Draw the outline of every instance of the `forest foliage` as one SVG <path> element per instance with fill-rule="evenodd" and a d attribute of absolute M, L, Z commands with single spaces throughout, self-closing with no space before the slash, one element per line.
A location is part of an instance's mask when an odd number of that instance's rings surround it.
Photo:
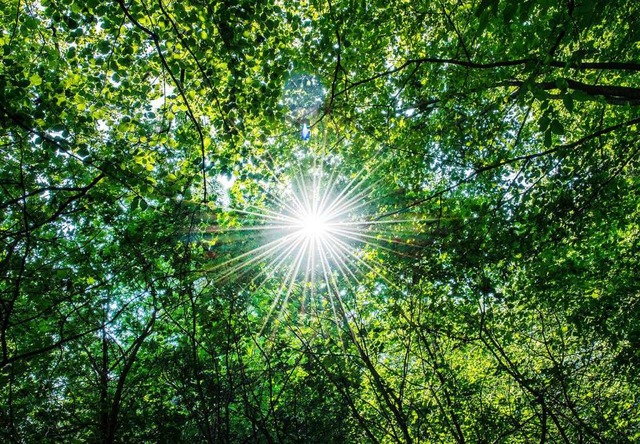
<path fill-rule="evenodd" d="M 640 438 L 640 159 L 640 26 L 640 3 L 628 0 L 309 0 L 221 0 L 9 0 L 0 9 L 0 442 L 413 443 L 639 442 Z M 277 211 L 284 183 L 307 180 L 319 165 L 332 174 L 335 194 L 354 186 L 363 237 L 344 241 L 351 253 L 325 273 L 325 283 L 299 278 L 286 254 L 271 259 L 255 252 L 272 240 L 259 229 L 263 216 Z M 308 142 L 300 136 L 304 125 L 310 129 Z"/>

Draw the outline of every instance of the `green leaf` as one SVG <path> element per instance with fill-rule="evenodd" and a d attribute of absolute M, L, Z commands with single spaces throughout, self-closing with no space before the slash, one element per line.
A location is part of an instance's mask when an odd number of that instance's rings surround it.
<path fill-rule="evenodd" d="M 66 133 L 66 127 L 62 124 L 55 124 L 49 129 L 53 132 Z"/>
<path fill-rule="evenodd" d="M 565 91 L 566 91 L 568 87 L 568 83 L 566 79 L 564 78 L 557 78 L 555 82 L 557 88 L 564 92 Z"/>
<path fill-rule="evenodd" d="M 509 1 L 506 5 L 504 10 L 503 13 L 503 20 L 505 24 L 510 24 L 517 12 L 519 7 L 519 2 L 511 1 Z"/>
<path fill-rule="evenodd" d="M 38 86 L 42 84 L 42 78 L 36 73 L 35 73 L 29 77 L 29 80 L 30 86 Z"/>
<path fill-rule="evenodd" d="M 539 127 L 541 132 L 545 132 L 549 127 L 550 123 L 550 119 L 547 115 L 543 115 L 539 120 Z"/>
<path fill-rule="evenodd" d="M 550 128 L 552 132 L 558 135 L 561 135 L 565 133 L 564 127 L 561 122 L 557 120 L 553 120 L 552 122 L 551 120 Z"/>
<path fill-rule="evenodd" d="M 568 94 L 564 94 L 562 99 L 564 105 L 567 110 L 571 113 L 574 111 L 574 102 L 572 96 Z"/>
<path fill-rule="evenodd" d="M 553 143 L 552 138 L 552 134 L 550 130 L 546 130 L 544 134 L 544 144 L 545 148 L 549 148 L 551 147 Z"/>
<path fill-rule="evenodd" d="M 582 102 L 591 100 L 593 97 L 586 93 L 582 91 L 578 90 L 574 90 L 573 92 L 572 90 L 571 96 L 573 100 Z"/>
<path fill-rule="evenodd" d="M 77 153 L 81 156 L 84 157 L 88 156 L 90 153 L 88 146 L 85 144 L 81 144 Z"/>
<path fill-rule="evenodd" d="M 481 17 L 484 13 L 489 13 L 487 12 L 492 11 L 494 13 L 497 8 L 498 4 L 498 0 L 483 0 L 480 4 L 476 9 L 475 14 L 477 17 Z"/>

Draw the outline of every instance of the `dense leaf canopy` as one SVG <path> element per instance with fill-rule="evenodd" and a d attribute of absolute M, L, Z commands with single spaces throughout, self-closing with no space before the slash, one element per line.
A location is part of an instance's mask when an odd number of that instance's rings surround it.
<path fill-rule="evenodd" d="M 640 438 L 640 137 L 640 2 L 628 0 L 334 0 L 318 1 L 180 0 L 6 0 L 0 10 L 0 442 L 258 442 L 262 443 L 561 442 L 637 442 Z"/>

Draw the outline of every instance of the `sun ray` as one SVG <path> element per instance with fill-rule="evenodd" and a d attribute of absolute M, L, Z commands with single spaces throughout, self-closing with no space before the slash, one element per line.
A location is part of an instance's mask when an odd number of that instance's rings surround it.
<path fill-rule="evenodd" d="M 356 201 L 365 196 L 348 198 L 355 191 L 357 191 L 358 187 L 370 176 L 376 171 L 379 166 L 379 164 L 365 176 L 361 179 L 360 176 L 365 173 L 366 169 L 364 168 L 360 170 L 334 199 L 330 206 L 325 211 L 330 214 L 334 211 L 334 207 L 341 204 L 344 201 Z M 366 187 L 367 190 L 370 190 L 378 184 L 381 180 L 378 180 Z"/>
<path fill-rule="evenodd" d="M 294 261 L 294 265 L 285 279 L 278 293 L 280 294 L 284 288 L 282 287 L 286 286 L 287 291 L 281 302 L 281 307 L 277 319 L 281 318 L 282 314 L 286 307 L 286 305 L 291 294 L 295 283 L 295 278 L 298 273 L 299 272 L 303 257 L 306 251 L 306 246 L 299 250 Z M 275 308 L 273 303 L 270 311 L 265 319 L 265 322 L 259 331 L 263 331 L 271 317 L 272 313 Z"/>
<path fill-rule="evenodd" d="M 310 157 L 310 166 L 305 172 L 302 162 L 290 167 L 300 173 L 290 177 L 267 166 L 273 181 L 257 183 L 261 194 L 255 203 L 247 202 L 244 208 L 227 208 L 228 213 L 237 215 L 233 226 L 214 226 L 207 229 L 217 236 L 213 245 L 224 242 L 223 238 L 230 236 L 233 242 L 257 242 L 257 246 L 210 267 L 205 271 L 216 273 L 215 282 L 241 280 L 254 291 L 265 291 L 272 294 L 272 300 L 259 311 L 261 318 L 260 334 L 269 329 L 277 327 L 291 301 L 296 299 L 301 319 L 320 314 L 322 309 L 330 312 L 337 326 L 342 325 L 341 314 L 346 313 L 345 302 L 351 310 L 359 310 L 357 292 L 377 281 L 395 289 L 400 288 L 387 277 L 388 271 L 377 252 L 412 257 L 406 253 L 408 247 L 419 248 L 425 246 L 413 241 L 425 233 L 420 225 L 439 219 L 406 216 L 402 218 L 379 219 L 380 198 L 385 198 L 376 174 L 377 168 L 363 167 L 351 175 L 342 171 L 339 163 L 327 168 L 329 160 L 319 160 Z"/>
<path fill-rule="evenodd" d="M 240 209 L 234 209 L 236 208 L 230 210 L 241 214 L 255 216 L 265 220 L 282 221 L 287 221 L 291 222 L 296 221 L 294 217 L 289 216 L 285 213 L 266 209 L 262 212 L 256 212 Z"/>
<path fill-rule="evenodd" d="M 345 188 L 346 194 L 342 194 L 333 199 L 333 200 L 324 211 L 329 216 L 344 214 L 354 209 L 355 206 L 363 202 L 361 199 L 365 196 L 367 191 L 366 189 L 358 191 L 357 185 L 348 190 Z M 357 193 L 353 195 L 352 193 Z"/>
<path fill-rule="evenodd" d="M 409 243 L 400 241 L 401 240 L 383 238 L 368 234 L 360 232 L 343 230 L 335 230 L 336 234 L 346 238 L 360 242 L 365 245 L 369 245 L 375 248 L 379 248 L 396 254 L 396 251 L 386 246 L 379 242 L 380 240 L 389 244 L 394 244 L 406 246 L 412 246 Z"/>
<path fill-rule="evenodd" d="M 283 250 L 271 261 L 266 264 L 265 265 L 262 271 L 252 278 L 251 282 L 255 282 L 258 278 L 264 274 L 268 274 L 266 280 L 275 275 L 279 269 L 283 266 L 294 250 L 298 247 L 299 243 L 291 243 L 287 248 Z"/>
<path fill-rule="evenodd" d="M 228 266 L 235 263 L 235 264 L 222 275 L 221 279 L 225 278 L 239 270 L 263 259 L 275 252 L 282 246 L 287 244 L 289 238 L 295 237 L 295 234 L 290 234 L 284 238 L 275 240 L 259 247 L 253 249 L 236 257 L 234 257 L 226 261 L 208 269 L 209 272 Z M 252 257 L 246 261 L 242 260 L 247 257 Z"/>
<path fill-rule="evenodd" d="M 326 259 L 321 259 L 323 274 L 327 290 L 330 291 L 331 283 L 329 278 L 328 265 Z M 330 296 L 328 299 L 331 306 L 336 326 L 338 327 L 340 324 L 335 307 L 334 299 L 329 292 Z M 324 255 L 324 248 L 321 249 L 321 255 L 325 256 Z"/>
<path fill-rule="evenodd" d="M 385 276 L 353 252 L 353 249 L 348 246 L 345 242 L 335 237 L 336 242 L 334 245 L 340 248 L 342 252 L 346 254 L 355 260 L 359 264 L 363 266 L 385 281 L 387 283 L 397 289 L 397 286 Z"/>

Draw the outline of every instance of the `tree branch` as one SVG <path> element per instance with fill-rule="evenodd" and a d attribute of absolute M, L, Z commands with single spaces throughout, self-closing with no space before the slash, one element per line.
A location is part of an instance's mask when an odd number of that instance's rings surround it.
<path fill-rule="evenodd" d="M 482 63 L 457 59 L 426 57 L 425 58 L 409 59 L 397 67 L 358 81 L 356 81 L 335 94 L 336 97 L 345 93 L 352 89 L 375 80 L 401 71 L 412 65 L 418 64 L 418 65 L 430 63 L 443 65 L 447 64 L 482 70 L 509 67 L 525 66 L 529 64 L 542 65 L 546 65 L 555 68 L 562 68 L 580 71 L 593 70 L 601 70 L 640 71 L 640 63 L 630 62 L 590 62 L 554 61 L 546 62 L 541 59 L 534 58 L 530 58 Z"/>
<path fill-rule="evenodd" d="M 204 139 L 204 135 L 201 127 L 195 116 L 182 84 L 171 69 L 164 55 L 160 46 L 158 34 L 143 25 L 131 15 L 123 0 L 116 0 L 125 15 L 135 26 L 146 34 L 152 41 L 163 66 L 169 74 L 187 108 L 187 114 L 194 125 L 198 134 L 200 142 L 202 154 L 203 197 L 203 201 L 207 203 L 206 165 L 206 149 Z"/>

